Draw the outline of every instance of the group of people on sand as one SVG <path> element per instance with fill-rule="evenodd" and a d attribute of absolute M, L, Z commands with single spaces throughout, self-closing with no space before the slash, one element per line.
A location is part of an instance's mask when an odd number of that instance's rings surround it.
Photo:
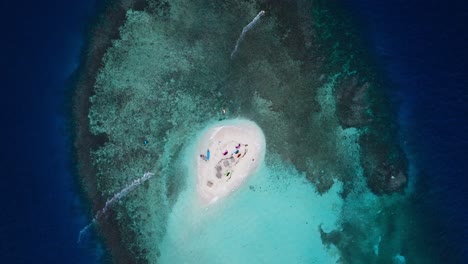
<path fill-rule="evenodd" d="M 241 151 L 240 153 L 240 148 L 243 144 L 244 148 L 248 146 L 248 144 L 244 144 L 238 143 L 235 147 L 235 149 L 231 155 L 231 157 L 233 156 L 237 158 L 240 158 L 242 155 Z M 200 154 L 200 158 L 204 160 L 205 161 L 209 161 L 210 157 L 210 151 L 208 148 L 206 154 Z M 228 156 L 226 155 L 230 152 L 227 149 L 222 152 L 223 156 Z M 244 154 L 244 156 L 247 152 L 247 148 L 246 150 Z"/>
<path fill-rule="evenodd" d="M 247 148 L 248 144 L 237 143 L 234 150 L 230 152 L 226 149 L 221 152 L 223 157 L 217 163 L 215 167 L 216 171 L 216 177 L 220 180 L 224 174 L 227 182 L 231 177 L 233 172 L 233 168 L 247 152 L 248 150 Z M 199 155 L 203 160 L 208 161 L 209 159 L 209 150 L 207 150 L 207 155 L 201 154 Z M 245 148 L 241 152 L 241 147 Z"/>
<path fill-rule="evenodd" d="M 248 144 L 237 143 L 234 150 L 230 152 L 225 148 L 221 153 L 223 157 L 217 161 L 215 168 L 216 172 L 216 178 L 222 179 L 224 174 L 227 182 L 231 179 L 233 172 L 233 167 L 240 161 L 241 157 L 245 156 L 248 150 Z M 200 154 L 201 159 L 207 162 L 210 160 L 210 154 L 211 154 L 209 149 L 207 149 L 206 154 Z M 207 186 L 211 188 L 215 182 L 212 181 L 207 181 Z M 244 147 L 243 151 L 240 147 Z"/>

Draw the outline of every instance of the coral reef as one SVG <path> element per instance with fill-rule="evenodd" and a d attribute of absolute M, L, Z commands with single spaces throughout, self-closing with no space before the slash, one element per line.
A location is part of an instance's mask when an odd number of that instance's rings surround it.
<path fill-rule="evenodd" d="M 89 99 L 94 93 L 94 87 L 97 75 L 102 64 L 102 59 L 107 50 L 111 45 L 111 40 L 119 38 L 119 27 L 124 23 L 126 11 L 130 8 L 139 9 L 145 8 L 145 0 L 135 0 L 115 5 L 111 2 L 102 8 L 102 12 L 98 17 L 94 19 L 93 24 L 87 36 L 87 43 L 83 50 L 79 67 L 71 78 L 71 82 L 75 88 L 73 99 L 73 114 L 74 137 L 75 157 L 77 161 L 77 174 L 79 174 L 82 188 L 91 202 L 91 206 L 94 212 L 89 214 L 92 215 L 103 207 L 106 201 L 106 197 L 102 197 L 99 193 L 96 177 L 97 171 L 91 156 L 92 151 L 97 149 L 108 141 L 106 134 L 94 135 L 90 132 L 88 116 L 90 108 L 90 103 Z M 114 217 L 110 216 L 106 218 L 107 224 L 100 226 L 101 233 L 104 235 L 107 248 L 112 258 L 121 260 L 124 263 L 132 262 L 133 258 L 132 254 L 126 249 L 124 244 L 120 242 L 123 239 L 120 230 L 115 228 L 118 224 Z"/>
<path fill-rule="evenodd" d="M 337 115 L 341 125 L 345 128 L 353 127 L 360 128 L 364 126 L 369 124 L 372 120 L 368 112 L 369 108 L 369 105 L 367 97 L 368 90 L 370 86 L 368 82 L 361 85 L 358 84 L 358 77 L 353 77 L 348 79 L 348 83 L 344 83 L 336 93 L 337 109 Z"/>
<path fill-rule="evenodd" d="M 372 61 L 364 51 L 358 47 L 362 46 L 359 33 L 355 32 L 350 19 L 346 17 L 346 12 L 337 8 L 332 15 L 329 8 L 336 8 L 336 3 L 332 1 L 328 3 L 320 2 L 316 5 L 323 7 L 315 9 L 315 23 L 322 26 L 318 27 L 319 31 L 317 35 L 325 45 L 319 50 L 327 56 L 326 64 L 322 67 L 322 71 L 339 71 L 341 75 L 334 88 L 334 92 L 336 100 L 336 113 L 340 125 L 344 128 L 360 128 L 360 161 L 369 187 L 374 193 L 379 194 L 397 192 L 401 192 L 406 185 L 408 174 L 408 164 L 405 154 L 399 145 L 397 120 L 394 114 L 396 110 L 390 104 L 390 100 L 386 91 L 383 78 L 372 64 Z"/>
<path fill-rule="evenodd" d="M 119 4 L 108 12 L 91 37 L 77 83 L 76 110 L 76 144 L 81 175 L 89 197 L 94 201 L 94 211 L 100 210 L 107 199 L 146 172 L 156 173 L 154 177 L 113 207 L 101 229 L 108 242 L 113 260 L 118 263 L 155 263 L 160 256 L 159 243 L 164 235 L 168 215 L 184 185 L 187 173 L 181 153 L 192 141 L 198 130 L 212 120 L 241 116 L 254 120 L 265 133 L 268 155 L 277 155 L 293 166 L 324 195 L 336 181 L 343 181 L 343 198 L 354 191 L 355 178 L 364 175 L 371 190 L 378 194 L 401 191 L 407 181 L 406 162 L 397 140 L 397 129 L 391 116 L 382 87 L 358 49 L 344 19 L 331 12 L 326 2 L 298 1 L 294 4 L 284 1 L 230 1 L 216 2 L 204 0 L 147 1 Z M 230 55 L 242 29 L 258 14 L 259 10 L 265 10 L 265 14 L 243 37 L 232 60 Z"/>
<path fill-rule="evenodd" d="M 387 142 L 382 142 L 382 137 L 386 132 L 384 131 L 378 134 L 366 133 L 360 137 L 361 155 L 361 161 L 367 180 L 368 186 L 374 193 L 378 194 L 398 192 L 401 192 L 407 184 L 408 162 L 401 149 L 398 145 Z"/>

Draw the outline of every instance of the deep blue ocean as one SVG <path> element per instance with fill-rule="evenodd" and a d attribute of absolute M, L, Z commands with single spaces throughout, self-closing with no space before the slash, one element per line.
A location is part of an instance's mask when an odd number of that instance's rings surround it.
<path fill-rule="evenodd" d="M 2 122 L 1 135 L 2 139 L 1 166 L 0 263 L 98 263 L 103 251 L 99 243 L 81 246 L 76 243 L 78 232 L 89 220 L 72 171 L 71 145 L 68 136 L 66 103 L 69 90 L 67 80 L 78 65 L 87 26 L 102 4 L 92 0 L 48 1 L 4 1 L 0 3 L 2 14 L 1 60 L 2 98 L 0 114 Z M 354 16 L 363 34 L 366 45 L 393 86 L 388 89 L 392 100 L 398 105 L 402 136 L 406 142 L 405 146 L 418 171 L 413 183 L 422 203 L 414 206 L 426 219 L 433 241 L 427 241 L 440 251 L 441 255 L 454 256 L 468 264 L 468 211 L 467 206 L 468 164 L 468 75 L 467 71 L 468 51 L 467 47 L 468 3 L 462 2 L 385 0 L 381 1 L 361 0 L 344 0 Z"/>
<path fill-rule="evenodd" d="M 368 47 L 391 84 L 388 91 L 392 99 L 399 108 L 398 116 L 401 126 L 402 140 L 412 163 L 416 165 L 417 173 L 412 180 L 419 204 L 414 204 L 414 210 L 424 219 L 423 223 L 430 234 L 431 240 L 427 241 L 428 250 L 436 250 L 449 261 L 468 263 L 468 194 L 468 104 L 468 48 L 468 34 L 465 27 L 468 21 L 468 3 L 464 1 L 412 1 L 396 0 L 388 1 L 346 0 L 347 5 L 354 13 L 367 42 Z"/>
<path fill-rule="evenodd" d="M 96 263 L 100 253 L 99 247 L 91 249 L 76 244 L 78 231 L 87 223 L 86 210 L 81 201 L 77 184 L 71 170 L 72 166 L 70 142 L 67 137 L 66 106 L 66 81 L 79 63 L 79 57 L 87 24 L 95 13 L 97 4 L 92 0 L 78 1 L 1 1 L 2 14 L 1 18 L 2 32 L 1 42 L 2 100 L 0 113 L 2 122 L 1 134 L 2 138 L 1 165 L 2 182 L 0 186 L 1 201 L 0 240 L 0 263 Z"/>

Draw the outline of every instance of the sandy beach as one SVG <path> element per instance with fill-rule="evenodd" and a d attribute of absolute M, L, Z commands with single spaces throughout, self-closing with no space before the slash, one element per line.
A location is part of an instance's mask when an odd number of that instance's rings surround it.
<path fill-rule="evenodd" d="M 202 135 L 196 148 L 197 168 L 197 191 L 199 196 L 204 203 L 209 204 L 213 203 L 238 189 L 247 178 L 252 175 L 263 161 L 265 154 L 265 140 L 263 132 L 254 122 L 243 119 L 235 119 L 220 122 L 206 130 L 206 132 Z"/>

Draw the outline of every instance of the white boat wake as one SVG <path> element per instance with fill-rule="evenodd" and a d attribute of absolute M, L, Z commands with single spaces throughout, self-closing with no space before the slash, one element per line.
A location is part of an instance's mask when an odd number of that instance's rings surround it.
<path fill-rule="evenodd" d="M 82 237 L 93 224 L 98 222 L 106 213 L 109 208 L 116 202 L 126 195 L 131 191 L 141 184 L 149 179 L 154 176 L 154 173 L 146 172 L 142 177 L 135 180 L 113 196 L 113 197 L 107 200 L 104 207 L 96 213 L 91 222 L 80 231 L 78 239 L 78 243 L 80 243 Z"/>

